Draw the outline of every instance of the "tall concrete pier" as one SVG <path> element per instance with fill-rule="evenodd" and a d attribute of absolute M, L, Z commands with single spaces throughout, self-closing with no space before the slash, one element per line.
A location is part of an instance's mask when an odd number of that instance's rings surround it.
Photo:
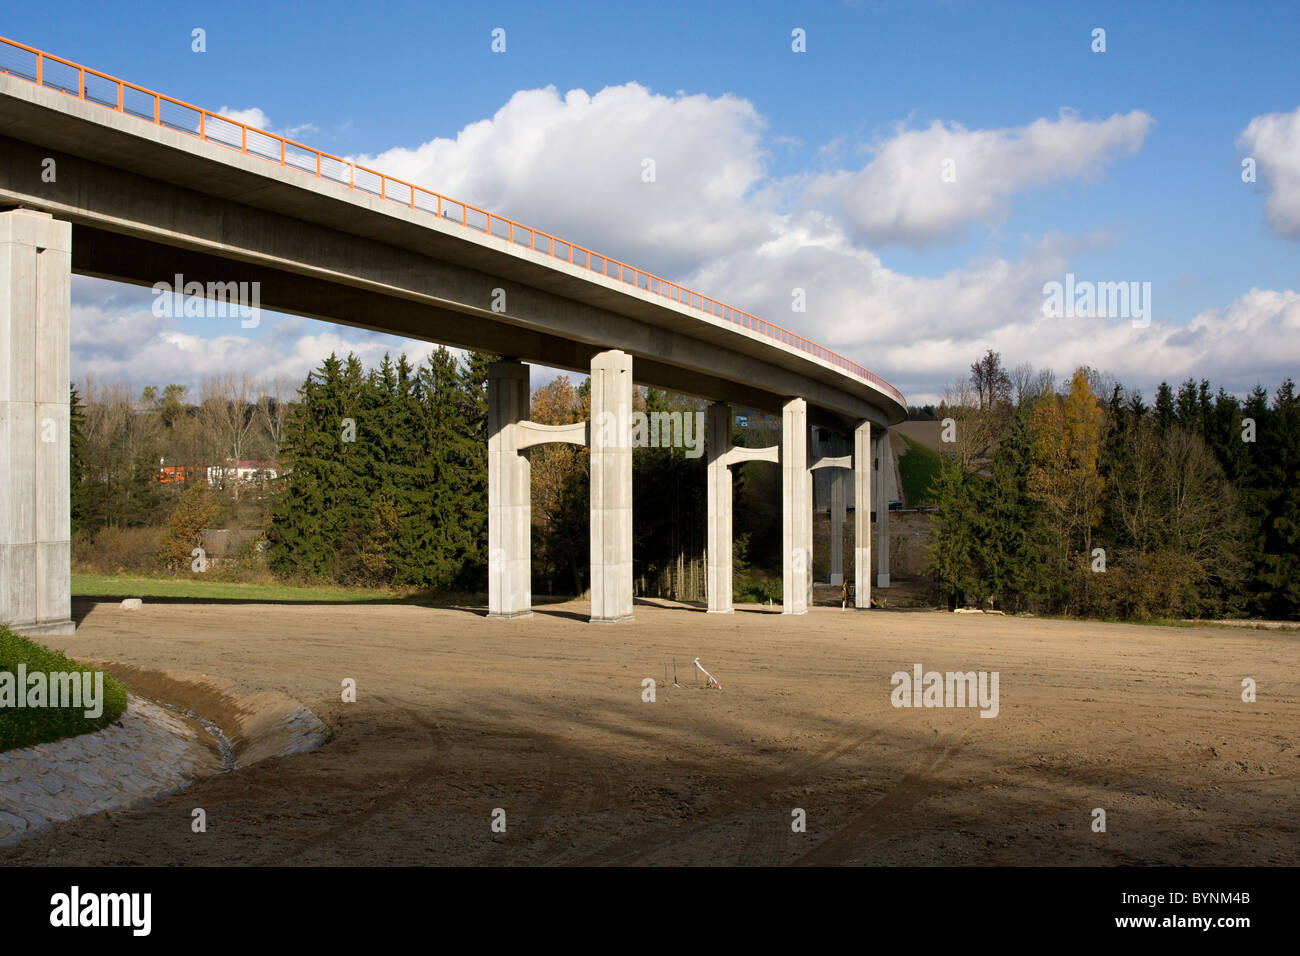
<path fill-rule="evenodd" d="M 45 213 L 18 209 L 0 213 L 0 621 L 20 632 L 32 634 L 66 634 L 75 630 L 70 613 L 69 385 L 69 341 L 71 226 Z"/>

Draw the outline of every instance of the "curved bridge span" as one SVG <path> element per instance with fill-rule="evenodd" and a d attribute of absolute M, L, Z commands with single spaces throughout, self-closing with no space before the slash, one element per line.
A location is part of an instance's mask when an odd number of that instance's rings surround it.
<path fill-rule="evenodd" d="M 490 378 L 490 603 L 492 614 L 515 616 L 529 611 L 527 448 L 538 441 L 529 429 L 526 361 L 591 373 L 594 417 L 626 422 L 633 381 L 708 398 L 710 610 L 730 610 L 730 464 L 740 459 L 730 445 L 730 407 L 739 405 L 782 414 L 783 442 L 773 453 L 783 472 L 785 611 L 800 614 L 811 595 L 811 475 L 813 467 L 834 467 L 835 488 L 851 472 L 858 502 L 871 502 L 872 448 L 907 412 L 901 392 L 855 362 L 745 311 L 543 231 L 0 37 L 0 230 L 0 451 L 6 453 L 0 476 L 14 493 L 0 507 L 0 620 L 28 630 L 69 630 L 67 437 L 69 277 L 73 272 L 150 286 L 181 276 L 189 283 L 257 283 L 260 304 L 272 309 L 505 356 Z M 613 622 L 632 616 L 631 455 L 625 435 L 609 440 L 592 426 L 577 441 L 590 449 L 592 477 L 592 619 Z M 869 607 L 870 509 L 859 507 L 856 604 Z M 808 427 L 815 424 L 852 442 L 853 455 L 813 461 Z M 887 543 L 886 508 L 879 507 L 881 544 Z M 40 443 L 51 422 L 63 441 Z"/>

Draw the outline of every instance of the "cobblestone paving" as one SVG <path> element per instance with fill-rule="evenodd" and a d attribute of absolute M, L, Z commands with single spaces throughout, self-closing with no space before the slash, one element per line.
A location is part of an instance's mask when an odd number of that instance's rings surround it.
<path fill-rule="evenodd" d="M 118 722 L 99 732 L 0 753 L 0 844 L 13 842 L 57 822 L 100 811 L 118 809 L 183 788 L 199 776 L 221 771 L 221 760 L 203 740 L 204 731 L 191 722 L 147 700 L 128 695 L 128 707 Z"/>

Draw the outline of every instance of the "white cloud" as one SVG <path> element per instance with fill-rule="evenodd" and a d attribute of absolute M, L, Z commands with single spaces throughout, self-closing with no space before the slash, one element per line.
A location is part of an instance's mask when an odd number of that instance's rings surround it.
<path fill-rule="evenodd" d="M 1049 235 L 1018 259 L 980 258 L 936 277 L 911 276 L 889 268 L 874 252 L 858 247 L 832 225 L 806 221 L 789 223 L 777 240 L 710 262 L 687 283 L 714 290 L 725 299 L 729 291 L 745 289 L 754 313 L 806 336 L 865 365 L 901 389 L 913 405 L 938 401 L 944 384 L 965 377 L 971 362 L 989 348 L 999 351 L 1008 367 L 1025 362 L 1055 370 L 1062 381 L 1079 365 L 1091 365 L 1152 396 L 1158 382 L 1204 377 L 1234 393 L 1244 393 L 1260 381 L 1271 388 L 1300 366 L 1300 292 L 1252 289 L 1223 309 L 1206 310 L 1184 325 L 1161 313 L 1162 289 L 1153 288 L 1154 319 L 1147 328 L 1135 328 L 1128 318 L 1045 318 L 1043 283 L 1062 280 L 1075 253 L 1110 241 L 1106 234 L 1069 238 Z M 805 290 L 807 312 L 792 313 L 792 289 Z"/>
<path fill-rule="evenodd" d="M 952 381 L 965 375 L 968 364 L 988 347 L 1000 352 L 1008 367 L 1024 361 L 1057 371 L 1058 381 L 1064 381 L 1073 369 L 1086 364 L 1112 375 L 1120 382 L 1140 388 L 1150 403 L 1158 382 L 1178 383 L 1188 378 L 1208 378 L 1213 386 L 1241 396 L 1260 383 L 1271 390 L 1300 366 L 1300 292 L 1251 289 L 1224 308 L 1204 310 L 1186 325 L 1157 321 L 1144 329 L 1133 328 L 1130 321 L 1092 318 L 1050 319 L 1023 310 L 954 349 L 947 362 L 947 375 L 922 375 L 914 391 L 902 388 L 914 405 L 937 400 L 939 393 L 931 383 Z M 942 353 L 920 341 L 882 347 L 879 363 L 886 368 L 903 370 L 918 362 L 940 373 L 933 363 Z M 902 372 L 903 384 L 912 374 Z"/>
<path fill-rule="evenodd" d="M 310 122 L 284 128 L 280 130 L 274 129 L 270 118 L 259 107 L 252 107 L 245 109 L 233 109 L 229 107 L 223 106 L 218 110 L 219 114 L 242 124 L 280 135 L 290 140 L 299 140 L 303 137 L 318 131 L 318 127 Z"/>
<path fill-rule="evenodd" d="M 214 333 L 199 332 L 175 319 L 153 316 L 150 293 L 94 279 L 75 276 L 71 317 L 71 373 L 73 381 L 125 382 L 137 390 L 145 385 L 183 384 L 195 391 L 204 380 L 220 375 L 244 375 L 261 380 L 285 379 L 296 386 L 331 353 L 355 353 L 367 368 L 377 365 L 386 352 L 395 358 L 404 351 L 413 365 L 422 362 L 437 345 L 263 310 L 257 332 L 243 331 L 238 320 L 212 319 Z"/>
<path fill-rule="evenodd" d="M 1246 150 L 1257 162 L 1257 179 L 1268 191 L 1265 209 L 1271 227 L 1281 236 L 1300 240 L 1300 107 L 1291 113 L 1272 113 L 1254 117 L 1237 139 L 1238 147 Z"/>
<path fill-rule="evenodd" d="M 861 170 L 828 173 L 811 178 L 804 187 L 804 201 L 837 210 L 848 220 L 857 238 L 872 242 L 922 243 L 953 236 L 971 221 L 1001 221 L 1008 213 L 1008 197 L 1019 192 L 1079 177 L 1092 178 L 1116 158 L 1138 151 L 1154 120 L 1140 109 L 1098 121 L 1084 120 L 1064 109 L 1056 119 L 1040 118 L 1027 125 L 1013 128 L 968 130 L 957 123 L 945 124 L 937 120 L 924 130 L 899 129 L 891 138 L 875 146 L 873 160 Z M 945 181 L 945 171 L 951 172 L 951 181 Z"/>
<path fill-rule="evenodd" d="M 436 138 L 413 149 L 397 148 L 355 161 L 516 220 L 644 268 L 669 273 L 694 267 L 700 260 L 735 249 L 762 236 L 771 224 L 750 195 L 763 180 L 765 155 L 759 141 L 764 122 L 750 102 L 731 96 L 661 95 L 632 82 L 590 94 L 576 89 L 561 96 L 554 87 L 518 92 L 491 118 L 465 126 L 454 139 Z M 644 182 L 647 159 L 653 162 L 654 182 Z"/>
<path fill-rule="evenodd" d="M 219 115 L 224 116 L 236 122 L 262 130 L 271 130 L 271 120 L 260 108 L 254 107 L 243 109 L 234 109 L 223 105 L 218 111 Z"/>

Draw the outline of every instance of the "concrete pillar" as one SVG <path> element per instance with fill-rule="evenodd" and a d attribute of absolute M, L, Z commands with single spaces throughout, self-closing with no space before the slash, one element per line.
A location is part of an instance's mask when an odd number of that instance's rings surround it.
<path fill-rule="evenodd" d="M 713 403 L 708 407 L 705 450 L 707 458 L 707 580 L 708 612 L 713 613 L 731 613 L 733 609 L 733 484 L 728 459 L 731 448 L 731 433 L 732 415 L 730 406 L 724 403 Z"/>
<path fill-rule="evenodd" d="M 843 528 L 846 517 L 846 510 L 844 488 L 844 470 L 836 468 L 830 471 L 830 498 L 829 521 L 830 546 L 829 561 L 829 583 L 834 586 L 843 585 Z"/>
<path fill-rule="evenodd" d="M 807 571 L 805 577 L 806 590 L 805 595 L 805 607 L 811 607 L 814 603 L 814 523 L 813 516 L 814 488 L 814 477 L 810 468 L 805 467 L 806 501 L 804 526 L 805 558 Z M 810 465 L 812 456 L 807 456 Z"/>
<path fill-rule="evenodd" d="M 40 212 L 21 209 L 0 213 L 0 621 L 25 634 L 70 634 L 75 628 L 70 615 L 69 354 L 71 225 Z"/>
<path fill-rule="evenodd" d="M 591 557 L 591 622 L 614 622 L 631 620 L 633 616 L 632 450 L 630 440 L 630 418 L 632 410 L 632 358 L 621 350 L 609 350 L 594 355 L 591 365 L 590 513 L 591 517 L 590 549 Z"/>
<path fill-rule="evenodd" d="M 784 405 L 780 462 L 782 471 L 783 515 L 782 535 L 783 547 L 783 614 L 802 614 L 807 612 L 811 587 L 811 484 L 808 459 L 807 403 L 803 398 L 793 398 Z"/>
<path fill-rule="evenodd" d="M 855 524 L 855 608 L 870 608 L 872 484 L 871 480 L 872 456 L 871 425 L 868 420 L 858 423 L 854 433 Z"/>
<path fill-rule="evenodd" d="M 519 451 L 520 431 L 518 424 L 528 418 L 530 397 L 529 367 L 513 359 L 491 364 L 488 373 L 488 406 L 489 428 L 488 451 L 489 617 L 517 617 L 531 614 L 530 500 L 530 463 L 528 457 Z"/>
<path fill-rule="evenodd" d="M 879 470 L 877 475 L 879 500 L 877 522 L 878 544 L 878 564 L 877 587 L 886 588 L 890 587 L 889 562 L 889 504 L 887 470 L 892 468 L 892 456 L 888 430 L 883 430 L 877 444 L 877 457 Z"/>

